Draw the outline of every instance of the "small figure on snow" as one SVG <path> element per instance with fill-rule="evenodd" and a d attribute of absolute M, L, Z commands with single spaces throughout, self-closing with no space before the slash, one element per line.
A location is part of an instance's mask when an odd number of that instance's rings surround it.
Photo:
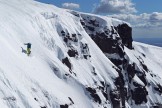
<path fill-rule="evenodd" d="M 26 52 L 28 56 L 31 54 L 31 43 L 24 43 L 24 45 L 27 45 L 27 52 Z"/>
<path fill-rule="evenodd" d="M 29 43 L 24 43 L 24 45 L 27 45 L 27 50 L 25 50 L 21 47 L 22 48 L 22 52 L 27 54 L 29 56 L 31 53 L 31 45 L 33 44 Z"/>

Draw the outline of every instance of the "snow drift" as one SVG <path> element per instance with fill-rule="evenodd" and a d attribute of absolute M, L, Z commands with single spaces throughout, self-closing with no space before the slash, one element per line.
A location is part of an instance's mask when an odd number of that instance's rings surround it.
<path fill-rule="evenodd" d="M 76 12 L 69 10 L 60 9 L 52 5 L 43 4 L 32 0 L 0 0 L 0 49 L 0 107 L 7 108 L 101 108 L 138 107 L 151 107 L 160 106 L 162 101 L 161 92 L 162 94 L 162 87 L 161 82 L 162 75 L 160 72 L 162 69 L 162 62 L 158 54 L 162 53 L 162 48 L 134 42 L 132 46 L 131 26 L 125 22 L 115 19 L 102 16 Z M 31 54 L 29 57 L 21 51 L 21 47 L 26 48 L 23 44 L 28 42 L 32 43 Z"/>

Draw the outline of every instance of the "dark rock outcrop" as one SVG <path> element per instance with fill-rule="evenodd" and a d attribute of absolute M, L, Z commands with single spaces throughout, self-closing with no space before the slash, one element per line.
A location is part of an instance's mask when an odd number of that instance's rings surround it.
<path fill-rule="evenodd" d="M 64 105 L 60 105 L 60 108 L 66 108 L 70 107 L 66 104 Z"/>
<path fill-rule="evenodd" d="M 129 84 L 130 83 L 132 79 L 135 75 L 135 63 L 131 64 L 129 64 L 127 68 L 128 76 L 129 80 Z"/>
<path fill-rule="evenodd" d="M 134 103 L 138 105 L 144 103 L 142 102 L 146 103 L 147 101 L 147 97 L 148 93 L 145 87 L 137 87 L 139 88 L 134 88 L 136 89 L 132 90 L 132 99 L 136 102 Z"/>
<path fill-rule="evenodd" d="M 72 70 L 72 65 L 69 59 L 68 58 L 67 56 L 66 58 L 62 59 L 62 63 L 66 65 L 69 69 L 70 70 Z"/>
<path fill-rule="evenodd" d="M 128 25 L 124 23 L 125 24 L 121 24 L 116 27 L 115 28 L 120 36 L 122 40 L 122 43 L 127 47 L 130 49 L 132 49 L 132 40 L 133 42 L 132 35 L 132 28 L 128 26 Z"/>
<path fill-rule="evenodd" d="M 111 92 L 110 90 L 110 94 L 109 92 L 111 100 L 113 107 L 114 108 L 121 108 L 120 103 L 121 99 L 120 96 L 120 92 L 117 90 L 112 90 Z"/>
<path fill-rule="evenodd" d="M 74 47 L 70 47 L 70 48 L 67 53 L 69 53 L 67 54 L 71 57 L 75 57 L 78 56 L 78 52 Z"/>
<path fill-rule="evenodd" d="M 97 93 L 96 94 L 96 90 L 90 87 L 86 88 L 86 89 L 89 93 L 90 91 L 90 94 L 94 100 L 94 101 L 99 103 L 100 104 L 101 104 L 101 100 Z"/>

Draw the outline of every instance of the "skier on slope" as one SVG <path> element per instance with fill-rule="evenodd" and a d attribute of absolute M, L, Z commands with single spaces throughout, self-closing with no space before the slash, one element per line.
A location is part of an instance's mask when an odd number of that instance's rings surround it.
<path fill-rule="evenodd" d="M 23 44 L 28 46 L 27 47 L 26 54 L 29 56 L 31 53 L 31 45 L 33 44 L 29 43 L 25 43 Z"/>

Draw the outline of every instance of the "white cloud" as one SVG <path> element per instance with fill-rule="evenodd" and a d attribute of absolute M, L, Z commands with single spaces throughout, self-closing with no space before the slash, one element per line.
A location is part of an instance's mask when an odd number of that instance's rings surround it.
<path fill-rule="evenodd" d="M 126 21 L 132 24 L 133 27 L 145 28 L 158 27 L 162 27 L 162 13 L 154 12 L 149 14 L 145 13 L 139 15 L 129 14 L 119 14 L 110 15 L 108 16 L 112 17 Z"/>
<path fill-rule="evenodd" d="M 155 12 L 151 14 L 150 17 L 150 21 L 155 22 L 162 22 L 162 13 Z"/>
<path fill-rule="evenodd" d="M 137 11 L 134 6 L 134 4 L 130 1 L 132 0 L 101 0 L 99 4 L 94 8 L 94 13 L 133 13 L 137 12 Z"/>
<path fill-rule="evenodd" d="M 80 5 L 75 3 L 63 3 L 62 6 L 63 8 L 70 9 L 79 9 L 80 7 Z"/>

